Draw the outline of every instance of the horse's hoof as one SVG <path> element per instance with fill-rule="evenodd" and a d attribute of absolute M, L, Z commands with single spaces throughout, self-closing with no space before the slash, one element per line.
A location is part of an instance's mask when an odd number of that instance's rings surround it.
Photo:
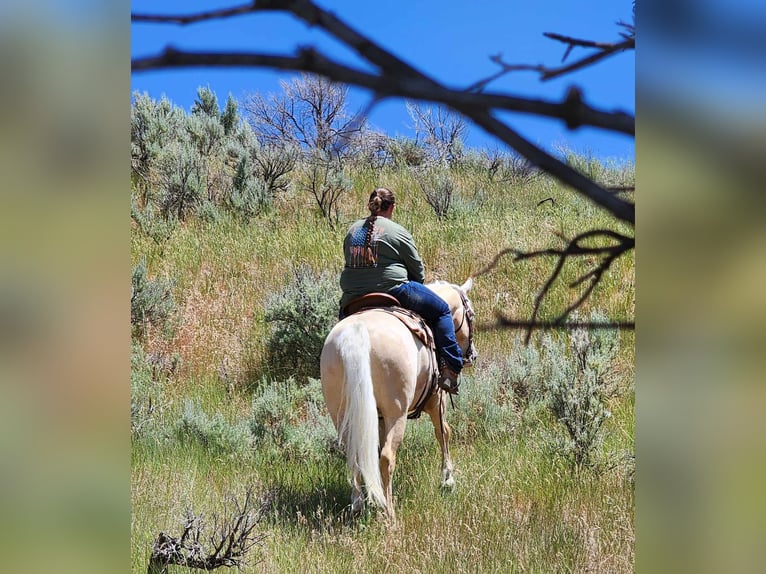
<path fill-rule="evenodd" d="M 352 501 L 351 510 L 352 516 L 357 517 L 361 515 L 364 508 L 364 498 L 360 497 Z"/>
<path fill-rule="evenodd" d="M 454 491 L 455 486 L 456 484 L 455 480 L 453 476 L 449 476 L 447 479 L 442 481 L 441 486 L 442 490 Z"/>

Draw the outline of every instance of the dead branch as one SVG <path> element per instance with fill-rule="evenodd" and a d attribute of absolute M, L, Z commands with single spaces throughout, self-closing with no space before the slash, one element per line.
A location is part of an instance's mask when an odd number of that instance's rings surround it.
<path fill-rule="evenodd" d="M 575 47 L 592 48 L 597 51 L 583 58 L 565 66 L 550 68 L 543 65 L 515 64 L 509 64 L 503 61 L 500 54 L 492 56 L 490 60 L 501 68 L 498 72 L 471 85 L 467 91 L 481 91 L 490 83 L 511 72 L 524 71 L 531 71 L 539 73 L 542 81 L 550 80 L 594 64 L 620 52 L 630 49 L 635 49 L 635 27 L 622 23 L 618 23 L 629 31 L 621 34 L 622 40 L 617 42 L 602 42 L 580 39 L 549 32 L 542 34 L 546 37 L 567 44 L 567 48 L 562 58 L 563 63 Z"/>
<path fill-rule="evenodd" d="M 519 97 L 496 93 L 474 93 L 437 86 L 428 86 L 386 73 L 373 74 L 358 70 L 334 61 L 312 48 L 300 48 L 295 55 L 280 55 L 239 52 L 190 52 L 168 46 L 160 54 L 134 59 L 131 64 L 133 72 L 142 72 L 167 68 L 204 67 L 258 67 L 307 72 L 321 74 L 335 81 L 370 89 L 376 94 L 376 103 L 385 98 L 395 96 L 439 103 L 453 107 L 457 104 L 468 107 L 487 108 L 541 116 L 562 120 L 571 129 L 588 126 L 635 136 L 635 118 L 626 112 L 597 110 L 581 100 L 576 106 L 570 101 L 557 102 L 546 100 Z"/>
<path fill-rule="evenodd" d="M 496 314 L 494 322 L 486 322 L 475 325 L 476 329 L 483 331 L 514 329 L 568 330 L 575 329 L 598 330 L 611 330 L 615 329 L 626 330 L 635 330 L 635 322 L 631 321 L 608 321 L 604 322 L 584 321 L 568 321 L 564 322 L 546 321 L 537 320 L 535 321 L 511 319 L 500 314 Z"/>
<path fill-rule="evenodd" d="M 528 344 L 532 329 L 542 326 L 537 319 L 543 301 L 559 277 L 567 261 L 572 257 L 589 256 L 596 256 L 600 258 L 599 264 L 590 269 L 569 284 L 569 288 L 575 288 L 584 284 L 585 286 L 578 298 L 556 317 L 544 325 L 553 326 L 562 326 L 569 315 L 586 301 L 603 275 L 617 258 L 634 247 L 634 238 L 607 229 L 596 229 L 579 234 L 569 241 L 563 249 L 551 248 L 527 252 L 511 248 L 504 249 L 493 258 L 492 262 L 473 276 L 477 277 L 485 274 L 496 267 L 501 258 L 509 254 L 513 255 L 513 261 L 520 261 L 541 257 L 557 257 L 556 265 L 542 288 L 538 291 L 530 320 L 521 322 L 501 316 L 497 319 L 505 326 L 523 325 L 527 331 L 525 340 Z M 586 240 L 604 239 L 612 243 L 592 246 L 585 244 Z"/>
<path fill-rule="evenodd" d="M 194 14 L 180 15 L 162 15 L 140 14 L 131 14 L 131 19 L 133 22 L 156 23 L 169 23 L 181 25 L 187 25 L 207 20 L 222 19 L 253 12 L 259 9 L 255 2 L 248 2 L 248 3 L 234 7 L 207 11 Z"/>
<path fill-rule="evenodd" d="M 176 565 L 205 570 L 212 570 L 223 566 L 230 567 L 240 567 L 244 562 L 245 555 L 254 546 L 261 543 L 265 536 L 253 534 L 260 520 L 261 510 L 253 508 L 253 494 L 249 488 L 241 505 L 236 498 L 232 499 L 233 509 L 232 513 L 221 518 L 213 515 L 213 527 L 208 539 L 207 549 L 199 542 L 205 529 L 203 519 L 189 512 L 181 535 L 175 538 L 161 531 L 154 545 L 147 569 L 147 574 L 165 574 L 168 565 Z"/>

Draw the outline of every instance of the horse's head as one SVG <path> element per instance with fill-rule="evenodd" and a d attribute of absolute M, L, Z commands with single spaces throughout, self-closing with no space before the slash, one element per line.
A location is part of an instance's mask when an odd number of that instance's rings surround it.
<path fill-rule="evenodd" d="M 473 280 L 469 277 L 461 286 L 442 281 L 438 281 L 427 285 L 448 303 L 451 309 L 457 341 L 463 352 L 464 366 L 471 365 L 477 356 L 473 338 L 474 332 L 474 312 L 472 304 L 467 294 L 473 286 Z"/>

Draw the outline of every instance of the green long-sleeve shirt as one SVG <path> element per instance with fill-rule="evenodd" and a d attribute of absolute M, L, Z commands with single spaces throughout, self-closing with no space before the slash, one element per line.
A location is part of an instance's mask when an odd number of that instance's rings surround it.
<path fill-rule="evenodd" d="M 367 219 L 361 219 L 351 225 L 344 241 L 345 266 L 341 274 L 340 283 L 343 293 L 340 304 L 342 308 L 353 298 L 372 292 L 386 292 L 408 281 L 415 281 L 421 283 L 425 282 L 425 270 L 412 236 L 405 228 L 391 220 L 383 217 L 377 217 L 374 224 L 369 253 L 364 247 L 367 229 L 364 225 Z"/>

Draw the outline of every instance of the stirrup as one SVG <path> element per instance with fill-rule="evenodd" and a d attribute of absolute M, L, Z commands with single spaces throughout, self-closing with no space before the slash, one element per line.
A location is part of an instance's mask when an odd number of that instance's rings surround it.
<path fill-rule="evenodd" d="M 447 393 L 457 395 L 459 391 L 459 374 L 457 373 L 447 366 L 445 362 L 441 361 L 439 365 L 439 375 L 437 381 L 438 386 Z"/>

